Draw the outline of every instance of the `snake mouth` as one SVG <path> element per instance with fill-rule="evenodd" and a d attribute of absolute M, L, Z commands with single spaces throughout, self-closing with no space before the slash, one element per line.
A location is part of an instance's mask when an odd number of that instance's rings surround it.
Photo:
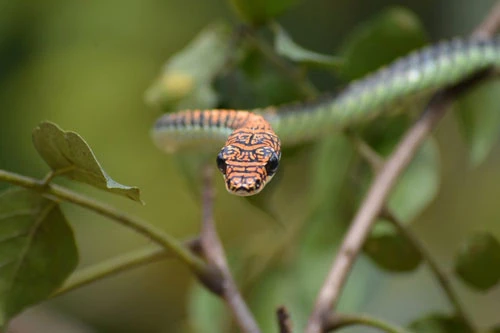
<path fill-rule="evenodd" d="M 224 183 L 226 183 L 226 188 L 229 193 L 234 194 L 240 196 L 249 196 L 254 195 L 260 192 L 264 187 L 265 183 L 263 183 L 259 181 L 257 181 L 250 185 L 251 184 L 235 184 L 229 180 L 228 180 Z"/>

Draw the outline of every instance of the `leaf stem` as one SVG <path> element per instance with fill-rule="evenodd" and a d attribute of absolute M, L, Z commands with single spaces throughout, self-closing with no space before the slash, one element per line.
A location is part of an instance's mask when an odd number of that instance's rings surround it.
<path fill-rule="evenodd" d="M 340 298 L 341 292 L 356 258 L 375 220 L 385 205 L 385 201 L 397 180 L 413 157 L 417 150 L 437 123 L 443 117 L 452 101 L 465 90 L 484 78 L 488 76 L 488 72 L 483 72 L 454 86 L 441 90 L 433 96 L 426 109 L 419 120 L 408 130 L 394 150 L 382 169 L 375 178 L 352 222 L 320 290 L 306 328 L 306 333 L 318 333 L 323 331 L 327 317 Z M 474 31 L 473 36 L 492 36 L 500 26 L 500 1 L 492 9 L 481 25 Z"/>
<path fill-rule="evenodd" d="M 87 285 L 94 282 L 127 270 L 164 259 L 169 255 L 163 248 L 155 246 L 125 254 L 115 258 L 110 259 L 75 272 L 65 283 L 62 287 L 55 292 L 51 297 L 56 297 Z"/>
<path fill-rule="evenodd" d="M 325 332 L 332 331 L 348 326 L 361 325 L 376 328 L 389 333 L 409 333 L 409 331 L 401 327 L 396 326 L 381 319 L 366 315 L 354 314 L 335 314 L 329 317 L 325 326 Z"/>
<path fill-rule="evenodd" d="M 55 177 L 62 175 L 68 172 L 72 171 L 76 169 L 76 167 L 75 165 L 71 165 L 60 169 L 55 170 L 51 170 L 45 177 L 42 181 L 43 184 L 46 185 L 50 183 Z"/>
<path fill-rule="evenodd" d="M 395 214 L 387 207 L 384 207 L 380 213 L 380 217 L 392 223 L 401 235 L 407 239 L 420 254 L 424 260 L 426 260 L 432 272 L 454 308 L 456 314 L 468 328 L 470 331 L 474 331 L 474 325 L 464 309 L 447 276 L 434 259 L 430 252 L 419 238 L 397 218 Z M 361 155 L 371 166 L 375 174 L 379 172 L 384 163 L 383 158 L 359 137 L 353 135 L 349 135 L 354 145 Z"/>
<path fill-rule="evenodd" d="M 128 253 L 119 256 L 77 271 L 66 281 L 64 285 L 50 296 L 53 298 L 69 292 L 97 281 L 117 274 L 135 268 L 151 263 L 170 258 L 172 257 L 172 251 L 166 251 L 163 247 L 153 246 L 148 247 Z M 199 253 L 199 238 L 193 238 L 184 242 L 184 246 L 189 249 L 194 253 Z"/>
<path fill-rule="evenodd" d="M 405 227 L 401 221 L 391 212 L 387 209 L 385 209 L 381 212 L 380 217 L 386 219 L 394 225 L 400 234 L 408 240 L 427 262 L 430 269 L 435 276 L 442 289 L 445 293 L 450 302 L 454 308 L 456 316 L 466 325 L 469 331 L 474 332 L 475 328 L 470 317 L 467 314 L 456 293 L 453 289 L 451 282 L 435 260 L 430 252 L 423 243 L 409 228 Z"/>
<path fill-rule="evenodd" d="M 3 170 L 0 170 L 0 180 L 39 192 L 51 198 L 56 198 L 88 209 L 118 222 L 123 225 L 148 238 L 167 250 L 171 250 L 174 255 L 184 263 L 199 276 L 203 276 L 208 274 L 207 265 L 173 237 L 162 230 L 147 222 L 137 217 L 132 216 L 120 211 L 113 207 L 99 202 L 91 198 L 89 198 L 60 186 L 52 184 L 45 184 L 39 180 Z"/>
<path fill-rule="evenodd" d="M 361 156 L 370 166 L 374 174 L 377 174 L 382 168 L 385 162 L 383 158 L 367 143 L 361 138 L 354 133 L 350 133 L 346 130 L 346 135 Z"/>

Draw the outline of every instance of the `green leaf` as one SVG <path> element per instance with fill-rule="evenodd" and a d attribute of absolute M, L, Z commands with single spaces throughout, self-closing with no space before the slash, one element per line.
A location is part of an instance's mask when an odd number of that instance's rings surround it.
<path fill-rule="evenodd" d="M 500 279 L 500 243 L 495 237 L 488 233 L 482 232 L 474 235 L 467 240 L 462 246 L 457 256 L 455 264 L 455 272 L 462 280 L 470 286 L 480 291 L 485 291 L 497 284 Z"/>
<path fill-rule="evenodd" d="M 419 251 L 401 235 L 397 231 L 393 225 L 386 221 L 382 220 L 377 223 L 364 245 L 364 253 L 374 261 L 379 267 L 392 272 L 406 272 L 415 270 L 420 265 L 422 258 Z"/>
<path fill-rule="evenodd" d="M 400 56 L 404 55 L 413 50 L 422 46 L 426 43 L 426 34 L 418 17 L 406 8 L 396 6 L 386 9 L 370 20 L 357 27 L 348 37 L 346 41 L 341 48 L 341 55 L 345 62 L 340 75 L 347 80 L 351 80 L 362 76 L 377 69 L 383 65 L 388 63 Z"/>
<path fill-rule="evenodd" d="M 500 82 L 494 81 L 490 81 L 480 85 L 461 97 L 457 102 L 458 112 L 455 113 L 459 120 L 462 132 L 470 150 L 470 160 L 473 166 L 476 166 L 483 162 L 499 138 L 500 128 L 500 107 L 498 103 L 498 96 L 500 93 Z"/>
<path fill-rule="evenodd" d="M 242 19 L 254 25 L 260 25 L 275 17 L 300 1 L 298 0 L 229 0 L 233 8 Z"/>
<path fill-rule="evenodd" d="M 213 108 L 218 104 L 218 98 L 213 86 L 213 82 L 216 77 L 223 69 L 228 59 L 231 49 L 229 48 L 231 35 L 230 30 L 224 25 L 210 25 L 204 29 L 183 49 L 174 55 L 167 61 L 161 74 L 146 93 L 146 101 L 153 106 L 158 106 L 168 110 L 190 109 L 194 108 L 199 109 Z"/>
<path fill-rule="evenodd" d="M 240 49 L 241 57 L 237 66 L 232 70 L 225 73 L 217 78 L 215 85 L 219 99 L 218 107 L 235 109 L 249 109 L 260 108 L 269 105 L 278 105 L 297 100 L 304 97 L 294 82 L 273 67 L 263 55 L 263 54 L 250 45 L 246 45 Z"/>
<path fill-rule="evenodd" d="M 341 58 L 322 54 L 308 50 L 295 43 L 285 30 L 280 25 L 276 24 L 273 27 L 273 31 L 275 35 L 274 46 L 277 53 L 282 56 L 296 62 L 316 66 L 337 69 L 337 70 L 342 66 L 343 62 Z"/>
<path fill-rule="evenodd" d="M 0 322 L 3 327 L 9 319 L 26 308 L 44 300 L 56 290 L 76 267 L 78 260 L 78 255 L 73 233 L 70 227 L 58 205 L 54 202 L 44 198 L 37 193 L 17 188 L 8 190 L 0 194 L 0 259 L 2 263 L 0 267 Z"/>
<path fill-rule="evenodd" d="M 437 144 L 433 138 L 429 138 L 424 143 L 417 153 L 407 169 L 400 178 L 397 184 L 391 194 L 388 202 L 388 206 L 395 215 L 404 222 L 410 222 L 428 206 L 435 198 L 439 189 L 440 175 L 440 156 Z"/>
<path fill-rule="evenodd" d="M 71 131 L 64 131 L 55 124 L 50 122 L 42 122 L 33 132 L 33 142 L 36 149 L 55 174 L 60 174 L 71 179 L 85 183 L 112 193 L 119 194 L 140 202 L 140 192 L 138 188 L 123 185 L 118 183 L 108 176 L 99 163 L 90 147 L 80 135 Z"/>
<path fill-rule="evenodd" d="M 434 314 L 421 318 L 411 323 L 409 328 L 417 333 L 472 333 L 463 322 L 459 319 L 455 317 L 438 314 Z"/>

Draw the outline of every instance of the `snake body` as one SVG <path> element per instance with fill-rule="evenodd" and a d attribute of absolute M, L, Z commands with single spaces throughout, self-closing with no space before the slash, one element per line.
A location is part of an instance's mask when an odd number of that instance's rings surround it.
<path fill-rule="evenodd" d="M 159 148 L 167 152 L 194 148 L 215 149 L 223 145 L 217 157 L 217 166 L 224 175 L 227 191 L 239 195 L 252 195 L 261 191 L 277 170 L 281 154 L 279 145 L 301 142 L 318 138 L 340 129 L 348 127 L 360 122 L 364 122 L 422 95 L 456 83 L 478 72 L 488 68 L 500 66 L 500 37 L 490 39 L 457 39 L 429 46 L 400 59 L 368 76 L 353 82 L 331 99 L 315 102 L 277 108 L 272 107 L 248 111 L 240 110 L 188 110 L 164 115 L 158 119 L 152 131 L 153 140 Z"/>

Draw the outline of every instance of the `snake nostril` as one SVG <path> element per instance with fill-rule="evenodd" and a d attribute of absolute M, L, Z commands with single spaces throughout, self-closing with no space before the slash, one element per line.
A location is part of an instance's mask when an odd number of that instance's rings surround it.
<path fill-rule="evenodd" d="M 259 189 L 261 185 L 261 181 L 260 180 L 256 180 L 255 183 L 255 188 L 258 189 Z"/>

